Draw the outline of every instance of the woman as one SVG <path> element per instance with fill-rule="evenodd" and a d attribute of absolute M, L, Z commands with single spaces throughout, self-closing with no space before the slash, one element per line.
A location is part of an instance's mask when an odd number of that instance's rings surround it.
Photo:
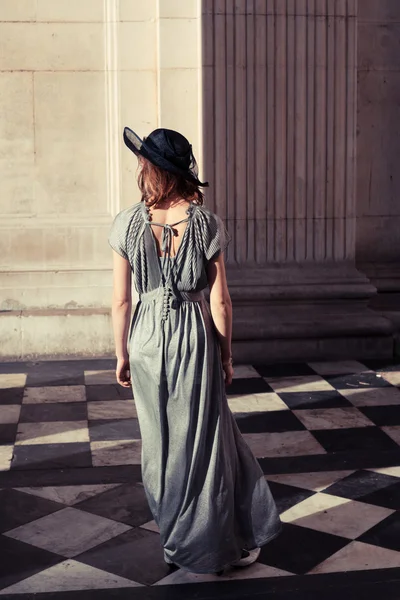
<path fill-rule="evenodd" d="M 112 309 L 117 361 L 117 380 L 124 387 L 132 385 L 142 437 L 142 477 L 149 505 L 159 529 L 166 562 L 196 573 L 220 573 L 227 565 L 246 566 L 257 559 L 261 546 L 279 534 L 280 522 L 275 505 L 261 469 L 242 437 L 227 404 L 225 386 L 232 382 L 231 327 L 232 317 L 231 302 L 226 281 L 223 254 L 230 238 L 221 219 L 203 206 L 203 195 L 199 188 L 208 184 L 198 181 L 196 164 L 189 141 L 173 130 L 157 129 L 142 141 L 131 129 L 124 128 L 124 142 L 139 159 L 139 185 L 143 201 L 117 215 L 108 240 L 114 251 L 114 289 Z M 133 317 L 129 335 L 132 275 L 140 299 Z M 209 285 L 210 303 L 205 300 L 204 290 Z"/>

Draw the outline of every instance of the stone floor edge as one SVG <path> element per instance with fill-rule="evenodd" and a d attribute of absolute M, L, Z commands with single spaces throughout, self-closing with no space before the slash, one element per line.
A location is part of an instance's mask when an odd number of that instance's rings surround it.
<path fill-rule="evenodd" d="M 360 600 L 375 600 L 378 594 L 388 600 L 399 600 L 398 592 L 400 584 L 400 568 L 380 570 L 301 576 L 265 578 L 227 582 L 170 585 L 134 588 L 72 591 L 48 593 L 24 594 L 11 594 L 3 595 L 4 600 L 158 600 L 236 600 L 264 599 L 279 600 L 313 600 L 318 597 L 322 588 L 324 600 L 339 600 L 344 597 Z"/>

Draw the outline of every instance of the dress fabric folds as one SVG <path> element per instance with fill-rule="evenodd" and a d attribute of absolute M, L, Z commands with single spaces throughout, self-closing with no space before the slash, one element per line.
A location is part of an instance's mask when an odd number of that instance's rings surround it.
<path fill-rule="evenodd" d="M 264 545 L 279 533 L 281 525 L 275 504 L 261 468 L 243 438 L 228 406 L 218 339 L 204 291 L 207 286 L 207 263 L 225 249 L 231 239 L 222 220 L 207 208 L 191 203 L 187 211 L 187 224 L 175 257 L 170 256 L 170 238 L 173 234 L 173 226 L 164 227 L 163 235 L 164 257 L 159 257 L 155 238 L 147 208 L 142 201 L 132 207 L 119 213 L 113 223 L 109 239 L 111 247 L 130 262 L 135 287 L 139 297 L 130 328 L 129 346 L 132 386 L 142 438 L 142 478 L 149 506 L 159 529 L 166 558 L 182 568 L 195 573 L 209 573 L 218 571 L 240 557 L 242 550 Z"/>

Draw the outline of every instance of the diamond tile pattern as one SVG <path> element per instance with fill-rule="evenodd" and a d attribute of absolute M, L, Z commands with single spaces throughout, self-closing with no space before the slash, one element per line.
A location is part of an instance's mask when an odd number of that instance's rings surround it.
<path fill-rule="evenodd" d="M 400 448 L 400 386 L 394 385 L 400 376 L 400 364 L 376 366 L 355 361 L 269 365 L 236 365 L 233 384 L 227 388 L 227 400 L 242 433 L 256 456 L 261 459 L 320 456 L 322 460 L 326 454 L 365 452 L 395 451 Z M 113 360 L 98 361 L 78 361 L 20 364 L 2 369 L 0 381 L 1 412 L 0 417 L 0 470 L 93 466 L 98 467 L 140 464 L 141 452 L 141 433 L 132 391 L 116 385 Z"/>
<path fill-rule="evenodd" d="M 0 571 L 0 593 L 21 593 L 29 589 L 30 577 L 34 591 L 63 591 L 97 586 L 89 579 L 96 574 L 105 587 L 148 585 L 217 580 L 213 575 L 201 576 L 172 572 L 164 562 L 158 531 L 147 506 L 142 483 L 107 485 L 43 486 L 39 488 L 9 489 L 0 491 L 0 499 L 4 513 L 3 522 L 8 522 L 0 536 L 0 551 L 4 564 L 9 564 L 13 556 L 27 557 L 27 569 Z M 365 500 L 369 496 L 400 486 L 400 477 L 380 473 L 376 470 L 342 471 L 280 475 L 284 483 L 275 481 L 279 476 L 266 476 L 283 520 L 283 530 L 280 536 L 262 548 L 256 565 L 242 571 L 226 568 L 223 579 L 287 576 L 400 566 L 400 508 L 389 508 L 375 497 L 373 505 Z M 353 499 L 357 481 L 363 499 Z M 294 548 L 302 548 L 301 552 L 293 552 Z M 72 574 L 77 573 L 75 584 Z"/>
<path fill-rule="evenodd" d="M 88 362 L 71 361 L 72 365 L 52 363 L 37 367 L 20 365 L 8 374 L 3 364 L 0 381 L 1 407 L 7 406 L 0 427 L 0 469 L 22 482 L 25 472 L 79 469 L 80 483 L 16 483 L 0 489 L 0 596 L 28 593 L 68 593 L 71 600 L 80 590 L 135 589 L 135 594 L 149 586 L 210 582 L 248 580 L 282 581 L 296 576 L 313 581 L 313 575 L 400 569 L 400 462 L 384 463 L 385 455 L 399 451 L 400 437 L 398 372 L 400 365 L 384 366 L 385 371 L 354 361 L 290 365 L 245 365 L 238 367 L 234 382 L 228 392 L 228 402 L 244 437 L 262 465 L 283 521 L 283 533 L 263 548 L 256 563 L 247 569 L 227 568 L 222 576 L 193 574 L 165 565 L 157 526 L 148 507 L 143 484 L 122 479 L 88 479 L 87 473 L 102 473 L 102 468 L 124 469 L 129 464 L 139 465 L 141 449 L 140 429 L 131 392 L 114 385 L 112 361 Z M 300 470 L 296 459 L 311 460 L 309 469 Z M 359 465 L 351 467 L 354 456 L 359 457 Z"/>

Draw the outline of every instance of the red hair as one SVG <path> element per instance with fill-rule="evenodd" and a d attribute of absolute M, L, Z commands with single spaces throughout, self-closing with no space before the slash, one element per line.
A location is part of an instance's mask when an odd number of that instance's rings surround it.
<path fill-rule="evenodd" d="M 197 204 L 202 205 L 204 201 L 204 195 L 197 185 L 193 182 L 187 180 L 183 177 L 156 166 L 146 159 L 140 156 L 139 161 L 138 186 L 142 194 L 142 198 L 149 207 L 169 197 L 180 197 L 186 200 L 195 202 Z"/>

